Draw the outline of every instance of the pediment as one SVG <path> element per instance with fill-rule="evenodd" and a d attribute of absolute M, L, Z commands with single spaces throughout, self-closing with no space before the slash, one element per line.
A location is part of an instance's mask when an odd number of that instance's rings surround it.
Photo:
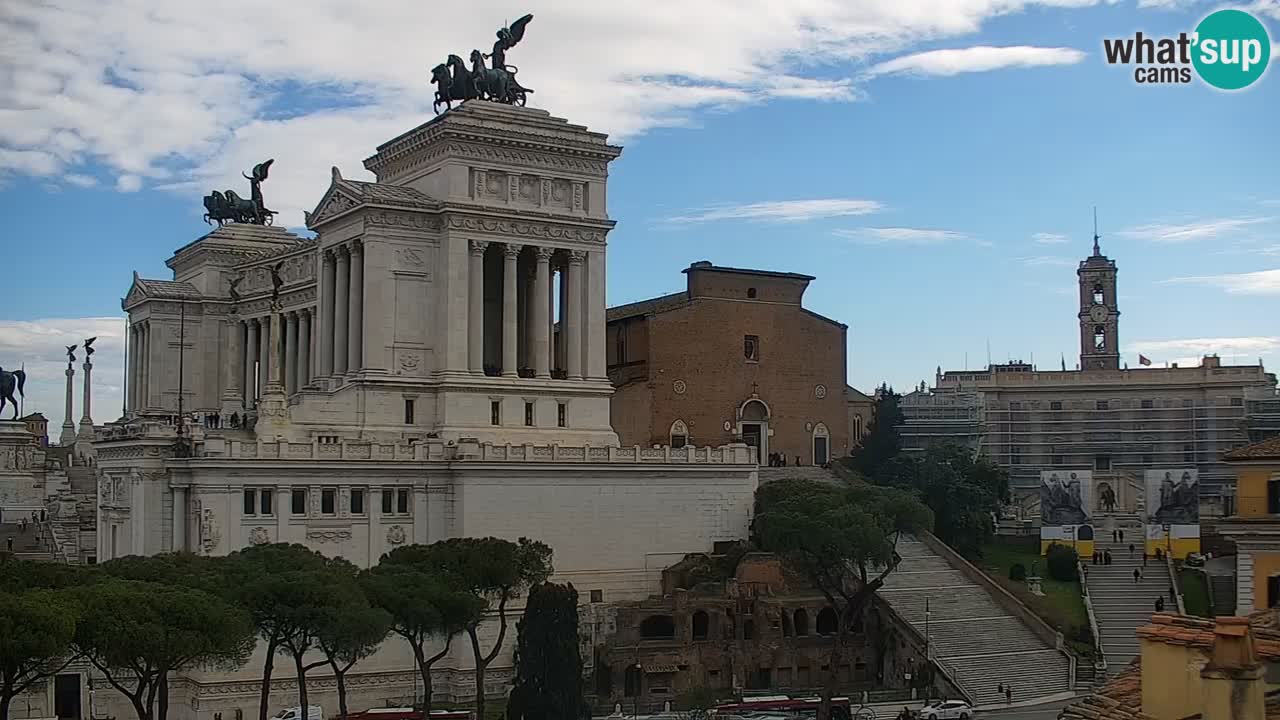
<path fill-rule="evenodd" d="M 343 214 L 361 204 L 361 200 L 335 182 L 330 187 L 316 207 L 314 211 L 305 214 L 305 223 L 309 229 L 313 229 L 318 225 L 328 220 Z"/>
<path fill-rule="evenodd" d="M 145 300 L 147 295 L 137 272 L 135 271 L 130 287 L 122 303 L 123 308 L 127 308 Z"/>

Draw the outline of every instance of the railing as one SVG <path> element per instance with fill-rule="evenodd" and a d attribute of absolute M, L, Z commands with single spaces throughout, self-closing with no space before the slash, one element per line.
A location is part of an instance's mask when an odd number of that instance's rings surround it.
<path fill-rule="evenodd" d="M 1107 666 L 1102 640 L 1088 588 L 1087 577 L 1087 568 L 1077 557 L 1077 573 L 1080 580 L 1083 598 L 1092 635 L 1094 640 L 1096 660 L 1094 665 L 1096 670 L 1105 673 Z"/>
<path fill-rule="evenodd" d="M 1175 591 L 1175 598 L 1177 610 L 1180 615 L 1186 615 L 1184 598 L 1179 579 L 1172 558 L 1171 553 L 1165 553 L 1164 557 L 1169 576 L 1171 586 Z M 1207 589 L 1211 596 L 1212 592 L 1211 585 L 1207 585 Z"/>

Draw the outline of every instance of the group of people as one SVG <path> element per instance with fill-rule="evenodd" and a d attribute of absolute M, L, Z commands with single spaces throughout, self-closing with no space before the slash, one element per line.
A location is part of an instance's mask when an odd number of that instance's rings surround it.
<path fill-rule="evenodd" d="M 39 544 L 43 542 L 43 534 L 40 524 L 46 521 L 47 517 L 45 509 L 37 511 L 31 511 L 30 516 L 24 516 L 18 519 L 17 523 L 19 536 L 27 533 L 29 529 L 33 529 L 36 535 L 36 542 Z M 11 535 L 6 538 L 6 551 L 12 553 L 14 549 L 15 537 Z"/>
<path fill-rule="evenodd" d="M 1112 565 L 1112 556 L 1110 550 L 1101 551 L 1095 550 L 1092 556 L 1092 565 Z"/>

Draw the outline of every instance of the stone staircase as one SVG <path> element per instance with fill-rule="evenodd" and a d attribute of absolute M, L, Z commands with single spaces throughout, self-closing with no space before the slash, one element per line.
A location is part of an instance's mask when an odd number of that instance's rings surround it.
<path fill-rule="evenodd" d="M 1111 550 L 1112 565 L 1093 565 L 1090 558 L 1081 558 L 1087 568 L 1087 584 L 1109 673 L 1125 667 L 1139 652 L 1139 644 L 1135 632 L 1137 628 L 1148 624 L 1155 611 L 1155 599 L 1164 596 L 1167 611 L 1176 613 L 1176 604 L 1167 596 L 1171 583 L 1165 562 L 1151 558 L 1143 565 L 1143 526 L 1132 518 L 1099 516 L 1094 546 L 1100 551 Z M 1124 541 L 1112 541 L 1112 531 L 1116 526 L 1124 529 Z M 1136 584 L 1132 573 L 1136 568 L 1143 574 Z M 1131 556 L 1128 548 L 1132 542 L 1135 548 Z"/>
<path fill-rule="evenodd" d="M 45 540 L 41 543 L 37 541 L 36 526 L 29 524 L 25 532 L 20 532 L 20 525 L 16 523 L 2 523 L 0 527 L 0 551 L 6 551 L 8 546 L 7 539 L 12 537 L 14 541 L 13 548 L 14 555 L 18 558 L 27 560 L 48 561 L 54 560 L 54 554 L 49 542 L 47 528 L 45 532 Z"/>
<path fill-rule="evenodd" d="M 1001 607 L 983 587 L 967 579 L 960 571 L 922 542 L 904 539 L 897 544 L 903 562 L 887 579 L 879 594 L 902 617 L 928 638 L 931 655 L 954 674 L 961 687 L 980 705 L 1003 704 L 1006 698 L 996 690 L 998 685 L 1011 684 L 1015 703 L 1070 691 L 1070 664 L 1067 657 L 1040 639 L 1023 622 Z"/>

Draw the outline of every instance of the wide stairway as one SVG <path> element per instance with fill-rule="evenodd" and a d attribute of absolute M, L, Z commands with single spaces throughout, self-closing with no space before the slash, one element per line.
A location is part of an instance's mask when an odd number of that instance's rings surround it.
<path fill-rule="evenodd" d="M 28 560 L 51 561 L 54 557 L 48 541 L 47 532 L 43 543 L 37 541 L 37 534 L 35 526 L 29 524 L 25 532 L 21 532 L 19 523 L 2 523 L 0 527 L 0 551 L 6 551 L 8 544 L 8 538 L 13 537 L 13 552 L 16 557 Z"/>
<path fill-rule="evenodd" d="M 1114 542 L 1105 520 L 1099 523 L 1094 547 L 1099 551 L 1111 550 L 1112 565 L 1093 565 L 1090 558 L 1081 558 L 1086 567 L 1088 591 L 1093 608 L 1109 673 L 1113 673 L 1126 666 L 1140 652 L 1135 630 L 1149 623 L 1155 608 L 1155 600 L 1163 595 L 1168 613 L 1177 611 L 1168 594 L 1170 579 L 1165 562 L 1151 558 L 1143 565 L 1143 533 L 1141 524 L 1131 521 L 1121 523 L 1125 533 L 1123 542 Z M 1134 569 L 1140 570 L 1141 578 L 1135 584 Z M 1128 548 L 1131 542 L 1135 548 L 1131 556 Z"/>
<path fill-rule="evenodd" d="M 760 484 L 787 479 L 802 479 L 830 483 L 839 482 L 839 478 L 830 470 L 819 466 L 792 466 L 778 467 L 760 466 L 758 475 Z"/>
<path fill-rule="evenodd" d="M 903 539 L 897 545 L 903 562 L 889 576 L 879 594 L 895 611 L 924 635 L 927 629 L 931 655 L 953 672 L 962 688 L 980 705 L 1003 704 L 1006 700 L 996 689 L 1001 684 L 1011 685 L 1015 704 L 1070 691 L 1070 665 L 1067 657 L 1043 641 L 1017 618 L 999 606 L 983 587 L 970 581 L 944 558 L 919 541 Z M 926 600 L 929 614 L 926 624 Z"/>

